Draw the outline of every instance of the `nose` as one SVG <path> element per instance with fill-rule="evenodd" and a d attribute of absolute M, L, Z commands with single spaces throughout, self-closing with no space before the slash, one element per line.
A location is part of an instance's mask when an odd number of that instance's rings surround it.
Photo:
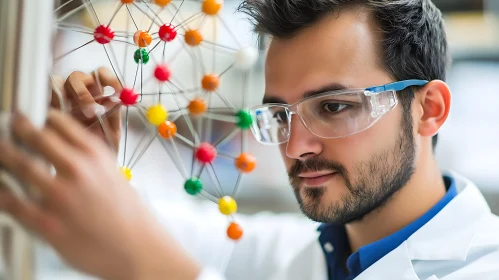
<path fill-rule="evenodd" d="M 290 158 L 300 160 L 304 160 L 310 157 L 316 156 L 320 154 L 323 150 L 323 146 L 322 142 L 318 137 L 311 133 L 303 123 L 300 118 L 300 117 L 295 114 L 292 117 L 290 128 L 290 133 L 286 148 L 286 155 Z"/>

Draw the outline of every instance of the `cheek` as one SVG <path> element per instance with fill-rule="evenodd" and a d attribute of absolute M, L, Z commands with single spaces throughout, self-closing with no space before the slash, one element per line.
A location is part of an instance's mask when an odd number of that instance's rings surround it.
<path fill-rule="evenodd" d="M 365 163 L 371 161 L 373 157 L 391 151 L 399 137 L 401 129 L 400 122 L 400 114 L 392 112 L 385 116 L 369 129 L 357 134 L 344 138 L 327 140 L 324 146 L 323 157 L 329 160 L 336 161 L 344 166 L 350 173 L 354 173 L 359 163 Z"/>

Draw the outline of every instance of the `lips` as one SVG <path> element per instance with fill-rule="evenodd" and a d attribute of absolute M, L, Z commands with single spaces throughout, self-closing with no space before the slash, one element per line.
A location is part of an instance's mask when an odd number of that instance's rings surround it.
<path fill-rule="evenodd" d="M 338 174 L 337 172 L 325 171 L 321 172 L 315 172 L 303 173 L 299 175 L 299 177 L 304 185 L 309 186 L 321 186 L 325 183 L 330 180 Z"/>

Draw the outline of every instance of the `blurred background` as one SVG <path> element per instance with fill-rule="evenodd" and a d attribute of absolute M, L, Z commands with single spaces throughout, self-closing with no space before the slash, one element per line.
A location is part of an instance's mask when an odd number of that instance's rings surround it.
<path fill-rule="evenodd" d="M 499 213 L 499 89 L 499 0 L 433 0 L 444 13 L 453 62 L 448 74 L 448 82 L 453 94 L 453 102 L 450 117 L 440 132 L 436 153 L 442 169 L 456 171 L 474 181 L 483 192 L 495 213 Z M 263 211 L 300 213 L 288 181 L 278 148 L 259 145 L 251 135 L 247 135 L 248 151 L 258 159 L 257 167 L 251 174 L 243 176 L 236 199 L 241 213 L 254 213 Z M 210 36 L 215 36 L 218 44 L 234 47 L 250 46 L 259 50 L 259 60 L 248 79 L 247 100 L 243 102 L 242 97 L 244 90 L 244 75 L 238 72 L 228 74 L 220 91 L 237 107 L 241 108 L 258 104 L 261 100 L 264 88 L 263 65 L 266 41 L 257 37 L 252 31 L 248 21 L 235 11 L 240 1 L 225 0 L 222 16 L 224 23 L 205 28 Z M 174 164 L 160 141 L 154 141 L 134 167 L 132 184 L 150 204 L 165 204 L 175 201 L 197 200 L 183 191 L 184 179 L 179 171 L 180 165 Z M 60 60 L 54 65 L 53 74 L 66 77 L 74 70 L 90 72 L 101 66 L 109 67 L 108 60 L 100 45 L 89 45 Z M 178 56 L 172 66 L 183 88 L 193 88 L 200 77 L 192 79 L 194 72 L 201 73 L 197 66 L 192 64 L 192 58 L 185 52 L 178 52 L 173 48 L 165 53 L 168 59 Z M 74 32 L 69 30 L 58 30 L 55 46 L 57 56 L 92 39 L 88 34 Z M 136 113 L 130 112 L 128 138 L 128 155 L 121 146 L 120 155 L 128 160 L 133 150 L 145 144 L 139 140 L 145 132 L 143 123 Z M 231 159 L 219 158 L 215 163 L 215 169 L 223 189 L 229 191 L 235 187 L 238 174 Z M 133 81 L 137 66 L 132 59 L 133 47 L 114 46 L 117 63 L 127 81 Z M 200 57 L 218 73 L 227 67 L 233 57 L 228 53 L 218 55 L 216 60 L 211 60 L 210 49 L 206 47 Z M 93 28 L 93 21 L 87 10 L 83 9 L 64 20 L 69 23 Z M 93 1 L 97 15 L 108 21 L 116 6 L 114 1 Z M 232 130 L 233 124 L 214 120 L 210 142 Z M 242 134 L 238 134 L 221 149 L 224 153 L 237 156 L 241 149 Z M 183 165 L 190 171 L 192 150 L 181 142 L 177 142 Z M 116 30 L 124 30 L 133 23 L 127 21 L 128 14 L 125 10 L 117 14 L 113 22 Z M 199 1 L 186 1 L 181 10 L 184 19 L 199 11 Z M 190 131 L 181 117 L 176 123 L 181 135 L 188 136 Z M 74 1 L 58 12 L 62 15 L 80 5 L 79 1 Z M 144 86 L 144 91 L 157 91 L 159 86 L 149 81 Z M 151 21 L 146 17 L 141 17 L 138 25 L 148 27 Z M 203 180 L 209 190 L 214 187 L 209 177 L 202 175 Z M 222 108 L 224 103 L 221 99 L 211 105 Z M 163 100 L 169 106 L 178 107 L 173 100 Z M 155 51 L 157 61 L 162 59 L 161 52 Z M 142 71 L 152 71 L 153 62 Z M 235 44 L 233 33 L 239 42 Z M 166 14 L 163 18 L 172 18 Z"/>

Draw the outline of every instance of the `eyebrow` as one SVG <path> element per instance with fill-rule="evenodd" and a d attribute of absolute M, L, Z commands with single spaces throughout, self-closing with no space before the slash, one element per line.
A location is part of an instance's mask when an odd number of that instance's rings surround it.
<path fill-rule="evenodd" d="M 327 92 L 332 91 L 339 90 L 343 90 L 351 88 L 353 88 L 353 86 L 349 85 L 345 85 L 338 83 L 334 83 L 327 85 L 317 89 L 307 91 L 303 94 L 302 99 L 308 98 L 317 95 Z M 276 97 L 271 94 L 266 93 L 264 98 L 263 99 L 262 104 L 275 103 L 286 104 L 288 103 L 281 98 L 277 97 Z"/>

